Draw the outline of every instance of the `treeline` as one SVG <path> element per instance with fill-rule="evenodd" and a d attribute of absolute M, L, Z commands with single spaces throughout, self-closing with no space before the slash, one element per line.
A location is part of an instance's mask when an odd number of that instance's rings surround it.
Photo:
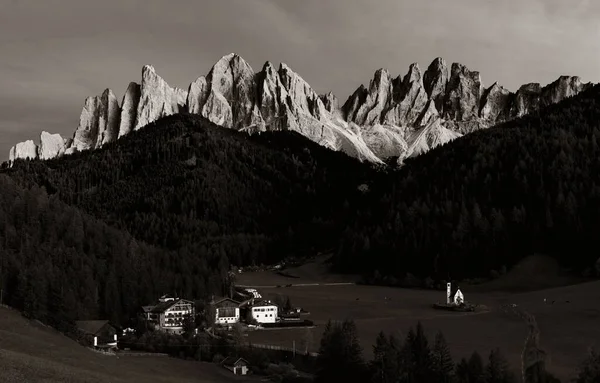
<path fill-rule="evenodd" d="M 578 95 L 525 117 L 482 131 L 476 132 L 410 160 L 399 170 L 377 170 L 338 152 L 331 151 L 293 132 L 269 132 L 251 136 L 215 126 L 200 116 L 183 114 L 166 117 L 101 149 L 47 161 L 17 161 L 14 167 L 4 171 L 21 185 L 44 187 L 48 192 L 144 242 L 171 251 L 183 251 L 215 268 L 215 262 L 243 265 L 276 262 L 288 256 L 314 255 L 317 251 L 334 249 L 333 266 L 339 271 L 365 274 L 373 282 L 400 283 L 415 276 L 422 281 L 485 277 L 512 266 L 524 257 L 536 253 L 552 255 L 564 266 L 589 274 L 600 273 L 600 264 L 593 270 L 598 255 L 588 250 L 600 246 L 600 215 L 600 142 L 600 86 L 596 86 Z"/>
<path fill-rule="evenodd" d="M 154 302 L 158 297 L 167 292 L 198 299 L 225 292 L 228 288 L 228 272 L 230 268 L 227 258 L 215 249 L 207 250 L 202 258 L 185 248 L 174 251 L 168 251 L 148 245 L 60 201 L 57 196 L 49 196 L 42 188 L 23 189 L 7 176 L 0 174 L 0 284 L 2 302 L 21 310 L 26 316 L 39 319 L 66 331 L 75 320 L 109 319 L 117 324 L 126 325 L 142 305 Z"/>
<path fill-rule="evenodd" d="M 486 130 L 478 131 L 410 160 L 400 169 L 372 188 L 369 208 L 358 210 L 355 219 L 345 222 L 344 234 L 336 253 L 335 264 L 340 271 L 375 273 L 394 281 L 402 281 L 407 270 L 422 278 L 444 279 L 486 276 L 492 271 L 510 267 L 525 256 L 537 253 L 552 255 L 564 266 L 592 275 L 598 254 L 589 250 L 600 247 L 600 166 L 600 86 L 595 86 L 588 91 L 531 115 Z M 596 271 L 600 277 L 600 262 L 596 264 Z"/>
<path fill-rule="evenodd" d="M 167 334 L 159 331 L 149 331 L 138 337 L 123 338 L 120 342 L 120 347 L 153 352 L 162 352 L 177 357 L 218 363 L 228 356 L 245 358 L 249 363 L 250 370 L 257 374 L 268 375 L 272 381 L 328 383 L 332 382 L 359 383 L 561 383 L 546 368 L 542 361 L 526 369 L 524 376 L 520 366 L 511 366 L 500 349 L 496 348 L 484 357 L 475 351 L 469 357 L 454 361 L 443 334 L 438 332 L 432 342 L 425 334 L 423 327 L 419 321 L 415 328 L 410 328 L 403 339 L 381 332 L 377 337 L 373 346 L 373 359 L 366 360 L 358 338 L 356 325 L 350 320 L 338 322 L 330 321 L 325 325 L 317 358 L 304 353 L 269 350 L 253 347 L 244 340 L 244 334 L 239 326 L 235 326 L 229 336 L 212 337 L 205 333 L 176 335 Z M 594 383 L 600 381 L 600 354 L 592 349 L 583 360 L 578 370 L 573 372 L 572 383 Z M 314 375 L 314 379 L 299 378 L 298 370 Z"/>
<path fill-rule="evenodd" d="M 522 380 L 521 373 L 515 366 L 509 366 L 507 360 L 499 349 L 493 349 L 485 360 L 478 352 L 473 352 L 470 358 L 462 358 L 458 363 L 454 362 L 443 334 L 438 331 L 432 344 L 428 339 L 420 322 L 416 325 L 416 329 L 410 328 L 404 341 L 393 335 L 379 334 L 373 347 L 375 357 L 370 362 L 364 359 L 357 335 L 356 325 L 351 321 L 347 320 L 342 322 L 329 322 L 324 331 L 317 361 L 315 383 L 327 383 L 336 381 L 348 383 L 431 383 L 518 383 L 561 383 L 552 374 L 546 371 L 543 364 L 534 365 L 525 372 L 525 381 Z M 573 383 L 588 383 L 600 381 L 600 356 L 593 350 L 583 362 Z"/>
<path fill-rule="evenodd" d="M 277 261 L 288 255 L 312 255 L 315 250 L 334 247 L 341 234 L 340 223 L 353 219 L 354 211 L 364 198 L 357 186 L 373 177 L 374 172 L 369 165 L 363 164 L 341 153 L 331 151 L 293 132 L 262 133 L 253 136 L 218 127 L 200 116 L 181 114 L 164 118 L 101 149 L 47 161 L 17 161 L 14 167 L 6 172 L 24 186 L 42 185 L 49 193 L 118 228 L 128 231 L 137 239 L 171 250 L 187 247 L 202 259 L 213 248 L 235 265 L 268 263 Z"/>

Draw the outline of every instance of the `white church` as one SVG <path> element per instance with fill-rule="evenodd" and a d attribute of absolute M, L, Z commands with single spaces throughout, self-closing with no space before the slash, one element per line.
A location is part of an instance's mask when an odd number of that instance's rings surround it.
<path fill-rule="evenodd" d="M 458 287 L 456 291 L 453 296 L 452 293 L 452 288 L 451 283 L 447 282 L 447 295 L 446 304 L 449 305 L 453 304 L 457 306 L 461 305 L 465 302 L 463 293 L 461 291 Z"/>

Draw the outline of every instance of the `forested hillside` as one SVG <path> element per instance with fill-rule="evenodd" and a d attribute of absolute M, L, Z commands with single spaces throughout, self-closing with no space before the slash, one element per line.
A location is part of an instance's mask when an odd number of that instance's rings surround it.
<path fill-rule="evenodd" d="M 185 249 L 166 251 L 147 245 L 116 229 L 62 202 L 55 196 L 48 196 L 45 191 L 36 186 L 26 191 L 5 175 L 0 175 L 0 288 L 2 292 L 2 302 L 22 310 L 26 315 L 41 319 L 60 328 L 74 320 L 108 318 L 121 324 L 134 315 L 141 305 L 155 301 L 157 297 L 167 292 L 199 298 L 224 292 L 229 266 L 226 257 L 198 257 Z"/>
<path fill-rule="evenodd" d="M 76 206 L 111 225 L 129 232 L 136 238 L 160 247 L 173 250 L 185 248 L 201 259 L 227 258 L 236 265 L 267 263 L 277 261 L 288 255 L 312 255 L 315 251 L 335 247 L 344 227 L 340 223 L 353 219 L 357 207 L 368 201 L 358 186 L 374 178 L 376 173 L 371 167 L 341 153 L 329 150 L 293 132 L 262 133 L 253 136 L 218 127 L 197 115 L 181 114 L 164 118 L 101 149 L 47 161 L 19 161 L 6 173 L 25 186 L 39 185 L 65 202 Z"/>
<path fill-rule="evenodd" d="M 309 255 L 333 247 L 335 269 L 388 278 L 387 282 L 399 281 L 408 273 L 439 280 L 486 276 L 533 253 L 548 253 L 569 268 L 593 270 L 600 241 L 600 146 L 600 87 L 596 86 L 581 94 L 534 114 L 461 138 L 409 161 L 399 171 L 378 171 L 343 154 L 326 149 L 292 132 L 271 132 L 252 136 L 217 127 L 199 116 L 183 114 L 164 118 L 102 149 L 48 161 L 18 161 L 6 173 L 23 186 L 39 185 L 69 203 L 142 241 L 170 251 L 185 252 L 180 269 L 184 276 L 189 262 L 203 262 L 222 271 L 227 262 L 238 265 L 275 262 L 289 255 Z"/>
<path fill-rule="evenodd" d="M 534 252 L 545 253 L 557 258 L 563 265 L 583 270 L 594 267 L 600 245 L 600 111 L 600 86 L 595 86 L 588 91 L 531 115 L 485 130 L 479 131 L 411 160 L 399 171 L 391 176 L 373 193 L 369 208 L 360 212 L 355 220 L 346 222 L 345 234 L 337 251 L 336 264 L 339 269 L 349 271 L 370 271 L 374 274 L 402 277 L 405 270 L 412 270 L 422 277 L 429 276 L 440 279 L 473 276 L 512 265 L 521 258 Z"/>

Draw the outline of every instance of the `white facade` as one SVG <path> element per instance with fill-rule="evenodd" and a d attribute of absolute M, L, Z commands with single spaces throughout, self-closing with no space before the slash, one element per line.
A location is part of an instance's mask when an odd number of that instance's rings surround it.
<path fill-rule="evenodd" d="M 464 296 L 459 288 L 457 291 L 454 296 L 454 304 L 459 305 L 463 303 L 464 303 Z"/>
<path fill-rule="evenodd" d="M 215 324 L 230 324 L 237 323 L 240 318 L 240 311 L 239 307 L 224 307 L 220 308 L 216 308 Z"/>
<path fill-rule="evenodd" d="M 161 327 L 165 329 L 165 330 L 179 332 L 183 330 L 183 325 L 188 316 L 193 316 L 194 312 L 192 303 L 184 300 L 179 300 L 177 303 L 164 311 L 164 314 L 161 314 Z"/>
<path fill-rule="evenodd" d="M 264 305 L 260 305 L 252 307 L 251 310 L 252 318 L 259 323 L 275 323 L 278 316 L 278 306 L 270 304 L 266 304 Z"/>

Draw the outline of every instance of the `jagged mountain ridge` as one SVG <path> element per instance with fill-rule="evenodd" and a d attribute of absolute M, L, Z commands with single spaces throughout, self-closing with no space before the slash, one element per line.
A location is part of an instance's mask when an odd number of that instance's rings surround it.
<path fill-rule="evenodd" d="M 47 159 L 79 151 L 98 148 L 165 116 L 183 112 L 201 115 L 217 125 L 250 133 L 272 130 L 293 130 L 328 148 L 345 153 L 360 160 L 381 163 L 389 157 L 399 157 L 399 162 L 408 157 L 415 156 L 470 132 L 488 127 L 529 113 L 577 94 L 591 85 L 582 83 L 578 76 L 563 76 L 543 88 L 537 83 L 524 84 L 514 94 L 496 83 L 488 88 L 484 87 L 479 74 L 458 63 L 452 63 L 450 70 L 442 58 L 436 58 L 422 74 L 418 64 L 411 64 L 407 75 L 393 78 L 385 68 L 377 70 L 368 88 L 362 84 L 341 107 L 333 93 L 318 95 L 309 84 L 284 63 L 277 69 L 268 61 L 258 73 L 240 56 L 232 53 L 221 58 L 206 76 L 201 76 L 190 84 L 187 91 L 169 86 L 150 65 L 143 66 L 141 83 L 130 82 L 120 105 L 112 90 L 107 89 L 99 96 L 86 98 L 79 124 L 72 138 L 66 140 L 57 134 L 41 133 L 39 145 L 29 139 L 10 148 L 9 163 L 19 158 Z"/>

